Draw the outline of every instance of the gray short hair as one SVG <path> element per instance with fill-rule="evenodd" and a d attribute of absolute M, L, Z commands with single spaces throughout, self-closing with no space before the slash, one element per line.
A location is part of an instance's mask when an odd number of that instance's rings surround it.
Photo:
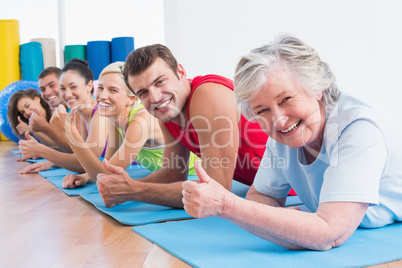
<path fill-rule="evenodd" d="M 304 88 L 307 92 L 314 93 L 323 92 L 322 102 L 325 107 L 326 111 L 330 111 L 334 106 L 339 98 L 340 93 L 335 81 L 335 77 L 327 63 L 323 62 L 315 50 L 298 39 L 287 34 L 282 34 L 277 36 L 272 43 L 252 50 L 249 54 L 242 57 L 237 65 L 234 80 L 236 100 L 241 104 L 243 114 L 248 118 L 252 118 L 251 110 L 248 102 L 257 96 L 266 82 L 268 74 L 277 70 L 286 70 L 296 82 Z"/>

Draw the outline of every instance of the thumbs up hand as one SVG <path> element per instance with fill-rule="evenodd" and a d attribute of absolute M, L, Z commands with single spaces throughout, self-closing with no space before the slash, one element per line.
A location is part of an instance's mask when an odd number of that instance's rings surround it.
<path fill-rule="evenodd" d="M 26 131 L 25 134 L 26 140 L 35 140 L 35 138 L 34 137 L 30 135 L 28 131 Z"/>
<path fill-rule="evenodd" d="M 192 216 L 198 218 L 203 218 L 213 216 L 219 216 L 223 214 L 223 210 L 227 208 L 233 201 L 232 201 L 235 195 L 228 191 L 220 184 L 209 176 L 200 164 L 200 160 L 196 160 L 194 167 L 199 179 L 199 184 L 195 181 L 185 181 L 183 184 L 183 199 L 182 199 L 186 212 Z"/>
<path fill-rule="evenodd" d="M 64 134 L 65 132 L 65 119 L 66 121 L 67 112 L 65 106 L 62 104 L 60 104 L 57 108 L 53 114 L 51 119 L 49 123 L 55 130 Z"/>
<path fill-rule="evenodd" d="M 36 106 L 33 110 L 35 110 L 32 112 L 38 116 L 42 116 L 43 117 L 44 116 L 39 110 Z"/>
<path fill-rule="evenodd" d="M 77 119 L 78 121 L 77 114 L 78 112 L 77 107 L 73 107 L 70 112 L 69 114 L 66 114 L 65 119 L 65 126 L 64 124 L 65 133 L 66 137 L 70 144 L 72 143 L 74 144 L 85 143 L 85 142 L 77 128 Z"/>
<path fill-rule="evenodd" d="M 34 132 L 36 132 L 43 131 L 48 123 L 45 118 L 39 111 L 36 107 L 34 111 L 31 115 L 29 121 L 29 131 Z"/>
<path fill-rule="evenodd" d="M 40 158 L 41 144 L 39 144 L 35 138 L 30 135 L 28 131 L 26 131 L 25 134 L 26 140 L 20 140 L 19 143 L 19 148 L 21 152 L 23 158 L 19 160 L 25 160 L 31 158 Z"/>
<path fill-rule="evenodd" d="M 20 117 L 20 116 L 17 117 L 19 123 L 24 123 L 24 120 L 23 122 L 21 118 Z"/>
<path fill-rule="evenodd" d="M 104 167 L 109 174 L 100 173 L 97 175 L 96 182 L 98 189 L 103 201 L 108 208 L 112 207 L 119 204 L 130 200 L 130 196 L 133 195 L 132 189 L 135 189 L 137 184 L 136 180 L 131 179 L 127 172 L 121 167 L 110 164 L 105 158 L 103 164 Z"/>
<path fill-rule="evenodd" d="M 29 131 L 29 127 L 28 124 L 23 121 L 20 117 L 19 115 L 17 118 L 19 123 L 16 127 L 17 131 L 22 135 L 23 134 L 27 131 Z"/>

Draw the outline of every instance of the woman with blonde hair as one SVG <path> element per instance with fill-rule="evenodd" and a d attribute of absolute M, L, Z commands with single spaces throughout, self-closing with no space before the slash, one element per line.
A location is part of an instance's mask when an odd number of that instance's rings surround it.
<path fill-rule="evenodd" d="M 96 97 L 100 115 L 109 118 L 109 135 L 105 157 L 109 162 L 124 169 L 126 169 L 134 160 L 141 164 L 152 171 L 158 170 L 162 166 L 163 143 L 163 136 L 156 118 L 155 118 L 147 112 L 134 94 L 129 90 L 124 81 L 123 74 L 124 62 L 115 62 L 104 68 L 99 77 L 99 84 L 96 93 Z M 85 174 L 73 175 L 67 175 L 63 180 L 63 188 L 74 188 L 85 185 L 89 181 L 94 181 L 99 173 L 109 173 L 104 167 L 100 159 L 91 152 L 88 145 L 83 142 L 76 128 L 72 127 L 71 132 L 74 142 L 70 142 L 71 147 L 80 161 L 86 172 Z M 75 110 L 69 116 L 73 122 Z"/>

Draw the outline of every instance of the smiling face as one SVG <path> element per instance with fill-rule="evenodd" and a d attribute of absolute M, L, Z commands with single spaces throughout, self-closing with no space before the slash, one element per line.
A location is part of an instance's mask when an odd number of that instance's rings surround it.
<path fill-rule="evenodd" d="M 78 72 L 70 70 L 62 73 L 60 77 L 60 90 L 62 97 L 70 109 L 77 105 L 82 104 L 87 102 L 91 102 L 92 95 L 91 97 L 92 83 L 94 82 L 90 81 L 87 85 L 85 82 L 85 78 L 81 76 Z"/>
<path fill-rule="evenodd" d="M 105 116 L 111 116 L 124 115 L 127 109 L 126 108 L 131 106 L 135 101 L 136 97 L 127 95 L 128 89 L 121 75 L 117 73 L 108 73 L 103 75 L 99 79 L 99 83 L 96 94 L 96 98 L 98 103 L 99 111 L 100 115 Z"/>
<path fill-rule="evenodd" d="M 41 93 L 42 98 L 52 107 L 56 107 L 60 104 L 61 104 L 63 100 L 61 95 L 60 92 L 59 80 L 57 74 L 53 73 L 52 73 L 38 80 L 39 86 Z"/>
<path fill-rule="evenodd" d="M 17 105 L 17 109 L 20 114 L 27 119 L 29 119 L 32 114 L 35 110 L 39 111 L 40 114 L 45 115 L 45 111 L 43 107 L 41 106 L 39 97 L 36 97 L 33 99 L 29 97 L 23 97 L 18 100 Z"/>
<path fill-rule="evenodd" d="M 278 142 L 285 144 L 293 148 L 310 147 L 316 151 L 320 151 L 325 121 L 325 111 L 324 107 L 321 103 L 322 94 L 309 94 L 299 85 L 293 80 L 289 74 L 283 71 L 277 71 L 270 74 L 267 78 L 267 82 L 256 97 L 249 101 L 250 106 L 257 121 L 265 132 L 272 138 Z"/>
<path fill-rule="evenodd" d="M 157 58 L 151 66 L 139 75 L 131 76 L 128 77 L 128 82 L 133 91 L 141 101 L 148 112 L 163 122 L 168 122 L 172 121 L 179 124 L 181 123 L 181 118 L 180 116 L 185 110 L 190 93 L 190 85 L 186 78 L 186 74 L 183 68 L 179 64 L 177 76 L 161 58 Z"/>

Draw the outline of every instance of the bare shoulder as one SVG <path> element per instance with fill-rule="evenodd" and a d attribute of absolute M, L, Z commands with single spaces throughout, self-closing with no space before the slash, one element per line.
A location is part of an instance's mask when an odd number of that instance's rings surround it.
<path fill-rule="evenodd" d="M 144 108 L 140 108 L 136 113 L 134 116 L 133 121 L 145 120 L 150 121 L 152 117 L 152 115 L 148 113 L 148 111 Z"/>
<path fill-rule="evenodd" d="M 229 88 L 223 85 L 216 83 L 209 82 L 198 86 L 194 92 L 191 100 L 190 113 L 191 116 L 203 115 L 207 116 L 210 115 L 228 115 L 236 112 L 237 111 L 235 99 L 233 91 Z"/>

